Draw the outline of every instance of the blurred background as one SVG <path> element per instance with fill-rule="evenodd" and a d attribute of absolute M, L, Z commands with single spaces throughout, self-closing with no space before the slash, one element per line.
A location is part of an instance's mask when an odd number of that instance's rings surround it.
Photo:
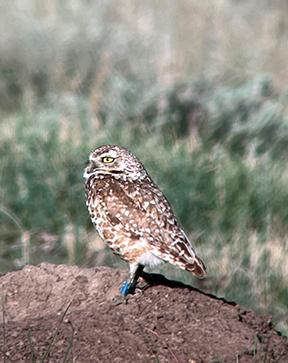
<path fill-rule="evenodd" d="M 85 163 L 91 150 L 104 143 L 117 143 L 127 147 L 141 159 L 152 176 L 166 194 L 175 211 L 208 267 L 208 278 L 200 283 L 193 279 L 190 274 L 166 265 L 160 270 L 167 275 L 272 316 L 277 328 L 288 335 L 288 174 L 287 169 L 288 147 L 288 0 L 201 0 L 149 0 L 143 1 L 127 0 L 121 4 L 115 0 L 52 0 L 45 2 L 34 0 L 0 1 L 0 273 L 15 270 L 28 263 L 36 264 L 45 261 L 86 266 L 105 265 L 127 267 L 108 251 L 93 229 L 86 210 L 82 176 Z"/>

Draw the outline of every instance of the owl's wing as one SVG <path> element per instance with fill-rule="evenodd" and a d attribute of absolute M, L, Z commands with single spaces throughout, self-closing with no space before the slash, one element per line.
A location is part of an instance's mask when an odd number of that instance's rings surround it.
<path fill-rule="evenodd" d="M 105 201 L 110 218 L 115 222 L 119 223 L 125 231 L 140 239 L 148 241 L 152 248 L 152 253 L 163 260 L 174 264 L 183 269 L 188 270 L 202 278 L 206 273 L 205 265 L 197 255 L 185 233 L 178 223 L 176 218 L 168 201 L 156 185 L 150 179 L 148 183 L 127 183 L 123 186 L 118 184 L 116 190 L 111 189 L 114 197 L 108 194 Z"/>

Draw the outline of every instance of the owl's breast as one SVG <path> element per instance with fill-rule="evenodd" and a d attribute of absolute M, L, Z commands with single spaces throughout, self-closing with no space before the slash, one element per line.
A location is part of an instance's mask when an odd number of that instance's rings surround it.
<path fill-rule="evenodd" d="M 109 205 L 109 201 L 113 198 L 112 193 L 112 185 L 105 179 L 96 180 L 95 179 L 88 189 L 86 189 L 87 195 L 87 205 L 91 220 L 94 226 L 102 239 L 106 241 L 110 246 L 115 237 L 114 233 L 117 228 L 113 222 L 113 217 L 111 220 L 111 209 Z"/>
<path fill-rule="evenodd" d="M 98 198 L 94 198 L 92 199 L 90 204 L 87 199 L 87 205 L 91 220 L 94 226 L 99 234 L 102 239 L 103 237 L 103 217 L 105 217 L 103 214 L 102 216 L 99 200 L 96 199 Z"/>

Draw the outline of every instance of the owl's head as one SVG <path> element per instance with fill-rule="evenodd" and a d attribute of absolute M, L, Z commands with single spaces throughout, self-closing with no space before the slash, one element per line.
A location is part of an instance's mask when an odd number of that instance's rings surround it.
<path fill-rule="evenodd" d="M 135 180 L 145 177 L 147 173 L 144 167 L 137 157 L 125 148 L 117 145 L 104 145 L 94 150 L 90 155 L 83 175 L 86 180 L 90 178 L 93 175 L 98 175 L 109 174 L 118 178 L 127 178 Z"/>

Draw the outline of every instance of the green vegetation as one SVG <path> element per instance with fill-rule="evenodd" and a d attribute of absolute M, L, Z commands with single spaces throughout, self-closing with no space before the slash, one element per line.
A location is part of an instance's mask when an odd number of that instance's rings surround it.
<path fill-rule="evenodd" d="M 176 77 L 164 87 L 167 74 L 162 71 L 163 58 L 157 68 L 157 46 L 164 35 L 150 33 L 148 41 L 137 26 L 133 34 L 129 33 L 133 11 L 126 20 L 122 13 L 112 15 L 113 1 L 108 2 L 92 21 L 90 8 L 72 9 L 66 3 L 65 14 L 58 9 L 46 11 L 46 21 L 55 31 L 48 31 L 39 14 L 33 20 L 38 31 L 26 29 L 32 24 L 18 18 L 23 31 L 14 34 L 7 24 L 7 34 L 11 35 L 9 51 L 0 44 L 0 72 L 1 116 L 0 127 L 0 272 L 18 269 L 26 263 L 38 263 L 44 260 L 56 263 L 74 263 L 91 266 L 97 264 L 120 265 L 119 259 L 111 255 L 93 231 L 85 205 L 82 175 L 85 162 L 91 150 L 104 143 L 117 143 L 131 149 L 144 163 L 154 180 L 161 186 L 186 230 L 196 242 L 197 249 L 207 264 L 209 276 L 205 281 L 197 282 L 188 274 L 165 265 L 162 269 L 166 274 L 230 299 L 263 312 L 272 313 L 280 329 L 287 334 L 288 295 L 287 291 L 288 185 L 287 165 L 288 145 L 287 93 L 278 78 L 251 73 L 242 58 L 228 58 L 241 63 L 244 70 L 231 79 L 231 68 L 225 63 L 221 64 L 224 77 L 209 76 L 210 62 L 202 72 L 196 58 L 197 77 L 190 69 L 191 64 L 185 64 L 183 77 Z M 12 45 L 19 44 L 18 34 L 24 35 L 25 47 L 17 47 L 18 57 Z M 280 49 L 274 62 L 280 65 L 279 54 L 282 43 L 277 43 Z M 7 4 L 8 20 L 14 14 Z M 74 37 L 66 30 L 67 23 Z M 107 33 L 106 19 L 111 27 Z M 84 27 L 81 16 L 87 20 Z"/>

